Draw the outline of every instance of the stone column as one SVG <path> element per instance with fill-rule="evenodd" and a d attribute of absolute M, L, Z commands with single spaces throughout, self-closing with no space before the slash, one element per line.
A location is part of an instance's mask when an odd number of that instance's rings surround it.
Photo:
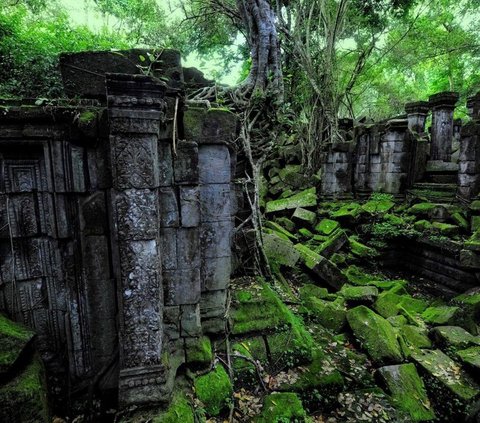
<path fill-rule="evenodd" d="M 443 92 L 430 96 L 429 103 L 432 109 L 432 131 L 431 150 L 430 161 L 442 161 L 449 162 L 451 159 L 453 132 L 453 117 L 455 106 L 459 98 L 459 94 L 454 92 Z"/>
<path fill-rule="evenodd" d="M 410 145 L 411 145 L 407 130 L 408 126 L 408 121 L 403 119 L 395 119 L 389 121 L 386 126 L 386 132 L 380 147 L 381 164 L 383 183 L 381 184 L 383 192 L 394 194 L 400 194 L 405 190 L 409 169 L 411 154 Z"/>
<path fill-rule="evenodd" d="M 165 123 L 165 85 L 143 75 L 107 74 L 107 95 L 110 126 L 110 155 L 112 174 L 112 188 L 110 194 L 112 217 L 112 252 L 116 274 L 119 306 L 120 345 L 120 365 L 119 398 L 120 406 L 156 402 L 162 399 L 161 387 L 165 383 L 166 371 L 161 359 L 163 338 L 163 294 L 159 240 L 160 227 L 158 145 L 159 127 Z"/>
<path fill-rule="evenodd" d="M 430 109 L 430 104 L 426 101 L 418 101 L 405 104 L 405 110 L 407 114 L 408 123 L 408 127 L 411 131 L 416 133 L 421 134 L 425 132 L 425 124 L 428 113 Z"/>
<path fill-rule="evenodd" d="M 457 195 L 465 200 L 470 200 L 480 192 L 480 183 L 479 179 L 480 173 L 480 125 L 476 122 L 469 122 L 462 128 L 461 133 L 460 147 L 458 180 Z"/>
<path fill-rule="evenodd" d="M 472 96 L 467 99 L 467 107 L 468 113 L 471 119 L 475 121 L 480 120 L 480 92 L 478 92 L 478 93 Z"/>

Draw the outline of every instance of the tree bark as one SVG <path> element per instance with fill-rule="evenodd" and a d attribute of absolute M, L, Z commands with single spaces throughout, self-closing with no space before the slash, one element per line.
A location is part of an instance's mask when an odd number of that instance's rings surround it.
<path fill-rule="evenodd" d="M 246 32 L 247 42 L 250 48 L 252 64 L 249 75 L 245 81 L 243 87 L 245 92 L 254 95 L 255 93 L 264 94 L 272 94 L 277 102 L 283 102 L 283 94 L 284 90 L 283 81 L 281 58 L 280 44 L 275 23 L 276 19 L 275 14 L 268 0 L 237 0 L 237 4 Z"/>

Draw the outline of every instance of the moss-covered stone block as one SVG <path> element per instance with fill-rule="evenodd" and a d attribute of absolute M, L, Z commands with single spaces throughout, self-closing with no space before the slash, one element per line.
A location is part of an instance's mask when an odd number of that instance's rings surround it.
<path fill-rule="evenodd" d="M 378 256 L 378 251 L 377 251 L 373 248 L 366 245 L 360 242 L 354 238 L 353 237 L 349 237 L 349 244 L 351 252 L 356 256 L 362 258 L 372 258 Z"/>
<path fill-rule="evenodd" d="M 469 366 L 473 369 L 479 374 L 480 370 L 480 346 L 475 346 L 462 350 L 456 351 L 456 357 L 462 361 L 465 365 Z"/>
<path fill-rule="evenodd" d="M 388 321 L 365 306 L 359 306 L 352 309 L 347 312 L 347 320 L 356 338 L 357 338 L 373 360 L 381 364 L 392 363 L 398 363 L 404 360 L 401 351 L 394 329 Z"/>
<path fill-rule="evenodd" d="M 31 341 L 34 335 L 32 331 L 21 325 L 12 321 L 0 313 L 0 375 L 9 371 L 20 357 L 23 352 Z"/>
<path fill-rule="evenodd" d="M 406 317 L 402 315 L 395 315 L 397 316 L 392 316 L 387 318 L 387 321 L 394 327 L 399 328 L 403 326 L 408 324 L 408 321 Z"/>
<path fill-rule="evenodd" d="M 188 338 L 185 340 L 186 358 L 186 362 L 190 364 L 208 366 L 212 362 L 213 358 L 212 347 L 211 342 L 209 338 L 205 336 L 197 338 Z"/>
<path fill-rule="evenodd" d="M 338 230 L 333 233 L 325 240 L 322 243 L 319 247 L 315 248 L 316 252 L 324 257 L 329 258 L 338 251 L 348 242 L 348 238 L 344 230 Z"/>
<path fill-rule="evenodd" d="M 424 232 L 428 231 L 432 228 L 432 224 L 430 221 L 422 219 L 414 223 L 414 229 L 418 231 L 419 232 Z"/>
<path fill-rule="evenodd" d="M 384 276 L 374 275 L 370 274 L 361 268 L 354 265 L 350 265 L 344 272 L 345 275 L 350 283 L 352 284 L 361 286 L 366 285 L 375 285 L 377 282 L 384 281 Z"/>
<path fill-rule="evenodd" d="M 448 323 L 452 319 L 453 319 L 459 308 L 455 306 L 433 306 L 426 309 L 422 314 L 422 318 L 426 322 L 431 324 L 442 325 Z"/>
<path fill-rule="evenodd" d="M 355 222 L 362 212 L 362 209 L 359 203 L 352 202 L 342 206 L 338 210 L 331 212 L 330 217 L 335 220 L 339 220 L 340 222 L 344 222 L 348 224 Z"/>
<path fill-rule="evenodd" d="M 283 226 L 276 222 L 270 221 L 268 221 L 264 223 L 264 227 L 268 228 L 276 232 L 284 237 L 293 241 L 297 240 L 296 236 L 289 231 L 294 230 L 294 226 L 293 225 L 291 230 Z"/>
<path fill-rule="evenodd" d="M 259 336 L 244 339 L 240 341 L 236 342 L 232 345 L 232 352 L 242 356 L 244 356 L 257 361 L 265 365 L 268 361 L 266 346 L 263 337 Z M 254 369 L 254 364 L 246 360 L 241 358 L 237 358 L 233 357 L 233 369 L 236 371 L 240 371 L 244 369 Z"/>
<path fill-rule="evenodd" d="M 446 223 L 437 222 L 433 222 L 432 227 L 436 230 L 442 235 L 452 237 L 450 236 L 455 236 L 459 234 L 459 228 L 458 226 Z"/>
<path fill-rule="evenodd" d="M 463 349 L 473 345 L 480 345 L 480 336 L 474 336 L 468 332 L 464 328 L 457 326 L 438 326 L 432 329 L 431 333 L 437 344 L 445 348 L 452 350 Z"/>
<path fill-rule="evenodd" d="M 467 231 L 469 229 L 469 225 L 468 222 L 463 213 L 457 212 L 456 212 L 451 215 L 451 217 L 452 219 L 458 227 L 460 227 L 463 231 Z"/>
<path fill-rule="evenodd" d="M 170 404 L 166 411 L 154 417 L 152 420 L 153 423 L 175 423 L 179 422 L 186 423 L 194 423 L 195 421 L 194 413 L 190 402 L 187 396 L 183 391 L 178 390 L 174 392 L 174 393 Z"/>
<path fill-rule="evenodd" d="M 289 219 L 285 217 L 279 217 L 275 218 L 275 223 L 284 228 L 291 233 L 292 232 L 295 230 L 295 223 Z"/>
<path fill-rule="evenodd" d="M 430 216 L 431 213 L 435 210 L 436 206 L 436 205 L 432 203 L 425 202 L 423 203 L 418 203 L 414 205 L 407 210 L 407 213 L 412 214 L 418 216 Z"/>
<path fill-rule="evenodd" d="M 376 213 L 382 214 L 387 212 L 391 210 L 395 205 L 396 204 L 392 201 L 388 200 L 369 200 L 369 201 L 362 205 L 362 209 L 367 212 L 371 214 L 378 214 Z"/>
<path fill-rule="evenodd" d="M 429 401 L 424 384 L 418 373 L 414 364 L 405 364 L 381 367 L 378 371 L 382 378 L 392 398 L 393 402 L 396 407 L 410 415 L 412 421 L 417 422 L 431 421 L 436 418 Z"/>
<path fill-rule="evenodd" d="M 263 242 L 264 250 L 270 264 L 274 269 L 278 269 L 281 265 L 294 268 L 301 256 L 294 246 L 294 244 L 288 239 L 283 238 L 274 233 L 263 233 Z"/>
<path fill-rule="evenodd" d="M 331 330 L 336 333 L 340 332 L 346 324 L 346 314 L 347 310 L 344 301 L 341 297 L 334 301 L 327 301 L 314 297 L 310 297 L 303 303 L 307 313 L 310 317 L 310 318 L 319 323 L 324 327 Z"/>
<path fill-rule="evenodd" d="M 432 347 L 432 342 L 428 336 L 427 329 L 412 325 L 405 325 L 400 328 L 400 334 L 409 348 L 413 350 Z"/>
<path fill-rule="evenodd" d="M 270 355 L 272 365 L 274 370 L 292 367 L 301 364 L 311 362 L 312 356 L 313 342 L 310 335 L 306 330 L 302 324 L 299 322 L 286 331 L 279 331 L 273 334 L 266 336 L 266 341 Z"/>
<path fill-rule="evenodd" d="M 266 212 L 271 213 L 280 211 L 284 210 L 295 209 L 299 207 L 315 207 L 317 204 L 316 191 L 315 187 L 313 187 L 287 198 L 275 200 L 267 202 L 266 207 Z"/>
<path fill-rule="evenodd" d="M 337 221 L 325 218 L 320 221 L 315 227 L 315 231 L 321 235 L 323 235 L 327 236 L 331 234 L 339 227 L 339 223 Z"/>
<path fill-rule="evenodd" d="M 339 290 L 339 295 L 346 299 L 350 303 L 360 303 L 371 304 L 376 298 L 379 294 L 378 289 L 373 286 L 356 286 L 344 285 L 340 291 Z"/>
<path fill-rule="evenodd" d="M 257 285 L 235 292 L 233 305 L 231 311 L 230 316 L 232 323 L 231 334 L 237 335 L 268 330 L 274 330 L 279 327 L 289 325 L 292 318 L 292 314 L 278 296 L 268 284 L 260 281 Z"/>
<path fill-rule="evenodd" d="M 301 300 L 304 301 L 308 300 L 311 297 L 315 297 L 321 299 L 328 299 L 332 300 L 336 299 L 336 295 L 329 293 L 327 289 L 313 284 L 304 284 L 299 290 L 299 295 Z"/>
<path fill-rule="evenodd" d="M 454 361 L 440 350 L 422 350 L 421 352 L 413 353 L 412 357 L 422 371 L 422 375 L 426 383 L 431 400 L 435 402 L 435 408 L 445 421 L 462 421 L 469 413 L 476 400 L 480 394 L 480 388 L 466 372 L 461 367 L 458 363 Z"/>
<path fill-rule="evenodd" d="M 316 216 L 315 212 L 310 211 L 300 207 L 299 207 L 297 208 L 296 208 L 292 216 L 292 220 L 297 222 L 300 224 L 304 224 L 306 223 L 311 225 L 315 224 Z"/>
<path fill-rule="evenodd" d="M 306 228 L 302 228 L 298 230 L 298 233 L 304 238 L 310 239 L 310 238 L 314 237 L 314 235 L 311 231 Z"/>
<path fill-rule="evenodd" d="M 282 393 L 273 393 L 265 397 L 261 414 L 253 420 L 257 423 L 282 423 L 299 421 L 297 422 L 304 422 L 307 417 L 306 411 L 304 409 L 301 401 L 297 394 L 289 392 Z"/>
<path fill-rule="evenodd" d="M 195 378 L 194 383 L 194 387 L 196 396 L 203 404 L 208 415 L 213 416 L 218 416 L 221 412 L 227 408 L 232 398 L 233 392 L 232 384 L 228 375 L 223 366 L 217 364 L 217 367 L 212 371 L 202 376 Z"/>
<path fill-rule="evenodd" d="M 45 422 L 49 421 L 48 416 L 47 391 L 45 382 L 43 365 L 39 357 L 35 356 L 24 370 L 8 382 L 0 387 L 0 421 L 5 422 L 21 422 L 30 423 Z"/>
<path fill-rule="evenodd" d="M 421 313 L 428 307 L 428 301 L 421 299 L 412 297 L 407 294 L 403 286 L 400 285 L 380 294 L 374 305 L 374 309 L 381 315 L 386 318 L 397 315 L 402 308 L 412 314 Z"/>
<path fill-rule="evenodd" d="M 474 335 L 480 335 L 479 320 L 480 322 L 480 288 L 476 288 L 472 290 L 456 297 L 452 300 L 451 304 L 458 307 L 454 320 L 455 324 L 463 327 Z"/>

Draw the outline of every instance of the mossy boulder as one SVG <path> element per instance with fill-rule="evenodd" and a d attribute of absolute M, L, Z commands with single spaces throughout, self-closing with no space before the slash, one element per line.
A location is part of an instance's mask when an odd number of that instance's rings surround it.
<path fill-rule="evenodd" d="M 437 206 L 436 205 L 432 203 L 425 202 L 423 203 L 418 203 L 414 205 L 407 210 L 407 213 L 417 216 L 424 216 L 429 217 L 434 211 Z"/>
<path fill-rule="evenodd" d="M 44 374 L 43 364 L 38 356 L 34 356 L 25 369 L 0 387 L 0 421 L 9 423 L 10 422 L 35 423 L 48 421 L 48 414 L 47 393 Z"/>
<path fill-rule="evenodd" d="M 266 212 L 269 213 L 292 209 L 295 209 L 299 207 L 315 207 L 317 204 L 316 191 L 315 187 L 313 187 L 287 198 L 275 200 L 267 202 L 266 207 Z"/>
<path fill-rule="evenodd" d="M 175 423 L 179 422 L 186 423 L 194 423 L 195 421 L 194 413 L 190 402 L 185 392 L 179 390 L 174 392 L 171 403 L 170 404 L 166 411 L 157 416 L 152 419 L 152 423 Z"/>
<path fill-rule="evenodd" d="M 431 421 L 435 419 L 435 415 L 430 405 L 424 384 L 418 373 L 414 364 L 410 363 L 408 364 L 395 365 L 382 367 L 378 371 L 392 398 L 394 405 L 399 409 L 409 414 L 412 420 L 416 422 Z"/>
<path fill-rule="evenodd" d="M 297 394 L 289 392 L 285 392 L 283 393 L 273 393 L 265 397 L 261 414 L 253 420 L 257 423 L 275 423 L 298 422 L 305 422 L 307 417 L 306 411 L 304 409 L 301 401 Z"/>
<path fill-rule="evenodd" d="M 442 235 L 452 237 L 450 236 L 455 236 L 459 234 L 459 228 L 458 226 L 446 223 L 437 222 L 433 222 L 432 227 L 436 230 Z"/>
<path fill-rule="evenodd" d="M 228 407 L 233 395 L 233 388 L 230 379 L 223 366 L 219 365 L 212 371 L 194 379 L 194 387 L 197 398 L 202 402 L 208 415 L 213 416 L 217 416 Z"/>
<path fill-rule="evenodd" d="M 462 326 L 474 335 L 480 335 L 479 325 L 480 319 L 480 288 L 476 288 L 454 298 L 451 303 L 454 306 L 458 306 L 458 310 L 455 314 L 455 324 Z"/>
<path fill-rule="evenodd" d="M 371 304 L 379 294 L 377 288 L 373 286 L 358 286 L 344 285 L 340 291 L 339 290 L 339 295 L 343 297 L 350 304 L 360 304 L 358 303 L 367 304 Z"/>
<path fill-rule="evenodd" d="M 211 341 L 208 337 L 204 336 L 197 338 L 188 338 L 185 340 L 186 360 L 187 363 L 195 365 L 208 366 L 212 362 L 213 358 Z"/>
<path fill-rule="evenodd" d="M 433 306 L 426 309 L 422 314 L 422 319 L 426 322 L 431 324 L 442 325 L 447 323 L 454 318 L 455 314 L 458 312 L 459 308 L 455 306 Z"/>
<path fill-rule="evenodd" d="M 266 343 L 267 343 L 273 369 L 275 371 L 280 368 L 292 367 L 300 364 L 312 362 L 312 356 L 313 342 L 310 335 L 299 320 L 289 331 L 280 331 L 266 336 Z"/>
<path fill-rule="evenodd" d="M 344 301 L 341 297 L 334 301 L 327 301 L 314 297 L 309 297 L 304 303 L 304 309 L 309 317 L 314 321 L 318 322 L 324 327 L 331 330 L 336 333 L 340 332 L 346 324 L 346 314 L 347 310 Z"/>
<path fill-rule="evenodd" d="M 338 210 L 331 212 L 330 217 L 335 220 L 337 220 L 346 224 L 353 224 L 360 216 L 363 211 L 359 203 L 352 202 L 347 204 L 342 205 Z"/>
<path fill-rule="evenodd" d="M 463 349 L 473 345 L 480 345 L 480 336 L 474 336 L 461 327 L 455 326 L 438 326 L 432 329 L 431 333 L 437 344 L 445 348 L 453 350 L 459 349 Z"/>
<path fill-rule="evenodd" d="M 403 361 L 402 353 L 393 328 L 388 321 L 367 307 L 363 306 L 359 306 L 352 309 L 347 312 L 347 320 L 355 336 L 360 342 L 374 361 L 381 364 L 396 363 Z"/>
<path fill-rule="evenodd" d="M 0 313 L 0 375 L 4 374 L 11 370 L 14 365 L 21 356 L 22 352 L 26 349 L 29 344 L 34 337 L 34 333 L 30 330 L 21 325 L 10 320 Z"/>
<path fill-rule="evenodd" d="M 315 248 L 315 252 L 326 258 L 330 258 L 333 254 L 340 250 L 348 241 L 348 238 L 344 230 L 338 230 L 333 233 L 325 240 L 321 244 L 320 246 Z"/>
<path fill-rule="evenodd" d="M 276 217 L 275 219 L 275 223 L 284 228 L 291 233 L 292 232 L 295 230 L 295 223 L 289 219 L 285 217 Z"/>
<path fill-rule="evenodd" d="M 281 235 L 285 238 L 292 240 L 296 240 L 298 238 L 293 234 L 291 232 L 291 230 L 294 230 L 294 226 L 292 221 L 292 229 L 289 229 L 276 222 L 271 221 L 267 221 L 266 223 L 265 221 L 264 227 L 268 228 L 276 232 Z"/>
<path fill-rule="evenodd" d="M 412 325 L 403 325 L 399 330 L 401 336 L 409 349 L 414 350 L 425 348 L 431 348 L 432 342 L 428 336 L 427 329 Z"/>
<path fill-rule="evenodd" d="M 414 229 L 418 231 L 419 232 L 424 232 L 428 231 L 432 228 L 432 224 L 430 221 L 422 219 L 414 223 Z"/>
<path fill-rule="evenodd" d="M 402 308 L 406 310 L 410 313 L 422 313 L 428 306 L 428 302 L 424 300 L 411 297 L 410 295 L 406 294 L 403 286 L 400 285 L 380 294 L 373 307 L 381 315 L 386 318 L 397 315 Z"/>
<path fill-rule="evenodd" d="M 307 301 L 311 297 L 315 297 L 321 299 L 327 299 L 332 300 L 336 299 L 336 295 L 329 293 L 327 289 L 313 284 L 304 284 L 299 290 L 300 299 L 303 301 Z"/>
<path fill-rule="evenodd" d="M 325 218 L 320 221 L 315 227 L 315 231 L 321 235 L 323 235 L 327 236 L 331 234 L 339 227 L 339 223 L 337 221 Z"/>
<path fill-rule="evenodd" d="M 265 343 L 263 337 L 259 336 L 257 337 L 247 338 L 234 343 L 232 346 L 232 354 L 231 358 L 235 384 L 236 385 L 244 387 L 257 386 L 258 382 L 258 377 L 256 368 L 254 364 L 251 360 L 260 362 L 264 367 L 268 365 L 268 358 Z"/>
<path fill-rule="evenodd" d="M 344 274 L 348 280 L 351 284 L 360 286 L 369 285 L 378 286 L 377 283 L 386 281 L 384 277 L 380 275 L 373 275 L 367 272 L 360 267 L 354 265 L 350 265 L 344 272 Z"/>
<path fill-rule="evenodd" d="M 372 258 L 378 256 L 378 252 L 377 250 L 362 243 L 353 237 L 349 237 L 349 243 L 350 249 L 352 253 L 353 254 L 358 257 L 366 259 L 367 258 Z"/>

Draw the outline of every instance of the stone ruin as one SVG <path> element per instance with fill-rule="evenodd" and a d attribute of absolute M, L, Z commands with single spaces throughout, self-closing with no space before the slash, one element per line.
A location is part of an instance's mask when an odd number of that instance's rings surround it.
<path fill-rule="evenodd" d="M 236 118 L 229 111 L 185 103 L 185 87 L 179 53 L 164 50 L 151 77 L 141 74 L 140 50 L 119 53 L 82 53 L 62 56 L 61 65 L 68 100 L 1 101 L 0 115 L 0 311 L 37 332 L 36 346 L 45 364 L 56 412 L 65 412 L 69 402 L 67 397 L 93 383 L 103 392 L 118 392 L 120 407 L 163 402 L 169 399 L 177 369 L 185 362 L 185 351 L 204 335 L 224 333 L 226 300 L 231 271 L 231 241 L 236 202 L 232 182 L 236 155 L 235 150 Z M 16 419 L 3 409 L 0 420 Z"/>
<path fill-rule="evenodd" d="M 242 205 L 242 194 L 233 179 L 238 172 L 236 141 L 237 121 L 230 111 L 186 101 L 185 88 L 196 89 L 210 82 L 191 69 L 182 68 L 178 52 L 165 50 L 144 76 L 143 50 L 111 53 L 95 52 L 63 55 L 60 61 L 67 100 L 1 101 L 0 112 L 0 312 L 37 332 L 36 346 L 46 367 L 54 410 L 66 414 L 72 397 L 96 386 L 102 394 L 118 397 L 120 407 L 168 402 L 177 372 L 188 360 L 188 352 L 206 336 L 216 337 L 225 334 L 227 298 L 232 265 L 234 219 Z M 473 96 L 467 103 L 471 121 L 463 126 L 452 117 L 459 94 L 449 92 L 432 95 L 429 100 L 406 104 L 406 115 L 376 123 L 341 120 L 345 141 L 329 145 L 324 157 L 318 193 L 324 198 L 365 198 L 374 192 L 390 193 L 398 197 L 419 196 L 443 203 L 454 202 L 471 203 L 480 193 L 480 95 Z M 457 245 L 441 250 L 429 244 L 417 244 L 393 251 L 391 257 L 417 274 L 426 276 L 452 292 L 461 292 L 478 285 L 480 273 L 480 251 Z M 294 156 L 297 146 L 287 146 L 281 154 Z M 0 420 L 17 421 L 0 409 Z M 473 219 L 480 228 L 480 207 Z M 426 131 L 427 118 L 431 110 L 431 129 Z"/>

